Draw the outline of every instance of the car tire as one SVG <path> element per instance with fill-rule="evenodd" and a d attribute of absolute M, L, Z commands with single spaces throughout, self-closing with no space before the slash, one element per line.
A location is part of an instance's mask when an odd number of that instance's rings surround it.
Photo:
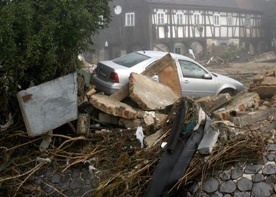
<path fill-rule="evenodd" d="M 236 90 L 229 88 L 227 88 L 223 90 L 218 94 L 223 94 L 227 93 L 231 95 L 232 96 L 236 94 Z"/>

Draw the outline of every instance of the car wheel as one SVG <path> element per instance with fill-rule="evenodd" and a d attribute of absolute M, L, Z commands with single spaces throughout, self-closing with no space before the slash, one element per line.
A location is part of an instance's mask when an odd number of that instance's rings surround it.
<path fill-rule="evenodd" d="M 223 94 L 227 93 L 231 95 L 231 96 L 234 95 L 235 95 L 236 91 L 234 89 L 228 88 L 223 90 L 218 94 Z"/>

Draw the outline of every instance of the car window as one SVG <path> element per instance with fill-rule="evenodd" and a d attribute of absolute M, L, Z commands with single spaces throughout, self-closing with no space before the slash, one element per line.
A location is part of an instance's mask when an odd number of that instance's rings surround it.
<path fill-rule="evenodd" d="M 158 60 L 154 61 L 148 65 L 145 69 L 146 71 L 148 69 L 157 62 L 157 61 Z"/>
<path fill-rule="evenodd" d="M 128 54 L 115 59 L 114 61 L 113 59 L 113 62 L 118 64 L 129 68 L 137 64 L 150 58 L 151 57 L 134 52 L 129 54 Z"/>
<path fill-rule="evenodd" d="M 202 78 L 207 72 L 201 68 L 201 67 L 196 64 L 192 62 L 183 60 L 179 60 L 180 65 L 183 77 L 192 78 Z"/>

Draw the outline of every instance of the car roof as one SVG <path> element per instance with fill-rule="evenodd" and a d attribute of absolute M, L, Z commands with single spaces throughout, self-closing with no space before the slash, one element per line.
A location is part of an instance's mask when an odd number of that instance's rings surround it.
<path fill-rule="evenodd" d="M 195 62 L 194 60 L 186 56 L 174 53 L 161 51 L 151 51 L 148 50 L 144 51 L 135 51 L 138 53 L 146 55 L 153 58 L 159 58 L 164 56 L 168 54 L 168 53 L 173 57 L 171 58 L 177 59 L 188 60 L 194 62 Z"/>

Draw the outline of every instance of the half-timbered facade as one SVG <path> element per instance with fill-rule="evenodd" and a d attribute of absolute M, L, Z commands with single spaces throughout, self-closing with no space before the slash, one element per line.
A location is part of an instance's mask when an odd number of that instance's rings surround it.
<path fill-rule="evenodd" d="M 109 54 L 99 59 L 111 58 L 137 50 L 160 50 L 173 52 L 186 55 L 191 48 L 196 55 L 202 54 L 207 51 L 211 53 L 218 47 L 232 43 L 244 48 L 247 52 L 252 54 L 260 52 L 268 46 L 265 36 L 263 25 L 263 12 L 266 1 L 258 0 L 134 0 L 114 0 L 111 6 L 113 14 L 113 19 L 109 28 L 102 31 L 94 42 L 99 52 L 102 50 Z"/>

